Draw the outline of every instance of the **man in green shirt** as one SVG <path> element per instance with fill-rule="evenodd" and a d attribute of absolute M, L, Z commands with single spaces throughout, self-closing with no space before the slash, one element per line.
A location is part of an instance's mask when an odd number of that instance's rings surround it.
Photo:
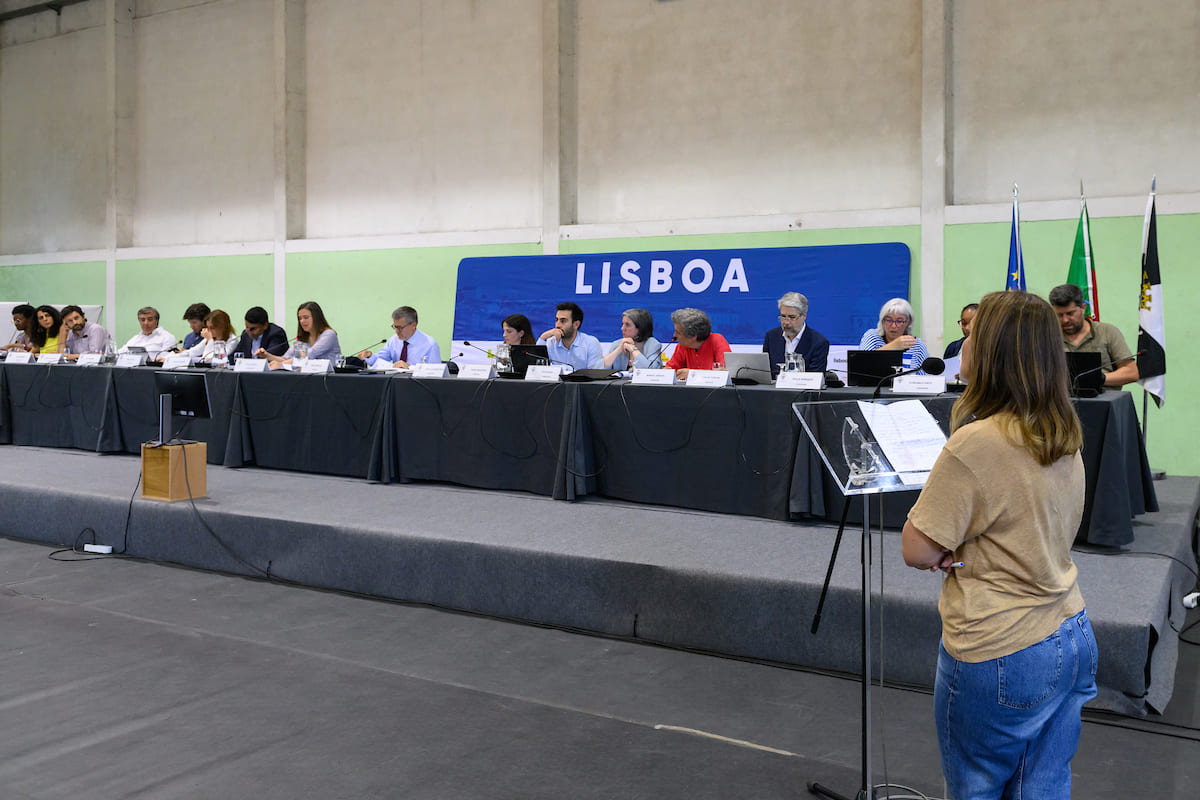
<path fill-rule="evenodd" d="M 1063 284 L 1051 290 L 1049 300 L 1057 315 L 1062 329 L 1065 349 L 1070 352 L 1100 352 L 1106 387 L 1115 388 L 1137 381 L 1139 376 L 1136 360 L 1116 326 L 1086 318 L 1084 311 L 1084 300 L 1081 289 L 1073 284 Z"/>

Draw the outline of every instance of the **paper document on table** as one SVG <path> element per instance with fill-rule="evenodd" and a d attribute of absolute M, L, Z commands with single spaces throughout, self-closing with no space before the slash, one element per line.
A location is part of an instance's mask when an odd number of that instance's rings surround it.
<path fill-rule="evenodd" d="M 859 400 L 859 406 L 875 440 L 892 466 L 905 484 L 919 484 L 923 483 L 946 442 L 946 436 L 920 400 L 907 400 L 884 404 Z"/>
<path fill-rule="evenodd" d="M 961 356 L 958 356 L 950 358 L 944 359 L 944 369 L 942 374 L 949 380 L 958 380 L 961 369 Z"/>

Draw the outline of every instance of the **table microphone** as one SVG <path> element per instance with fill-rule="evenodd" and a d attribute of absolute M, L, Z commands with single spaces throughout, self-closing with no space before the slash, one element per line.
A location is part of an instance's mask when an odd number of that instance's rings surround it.
<path fill-rule="evenodd" d="M 378 341 L 367 347 L 358 349 L 350 352 L 352 352 L 356 354 L 365 350 L 369 350 L 381 344 L 386 343 L 389 339 L 385 338 Z"/>
<path fill-rule="evenodd" d="M 945 363 L 941 358 L 933 357 L 927 357 L 920 365 L 906 370 L 902 370 L 891 376 L 886 376 L 879 381 L 872 396 L 872 400 L 878 399 L 880 393 L 884 383 L 897 377 L 901 377 L 923 371 L 927 374 L 937 376 L 942 374 L 945 369 Z"/>
<path fill-rule="evenodd" d="M 492 351 L 482 348 L 476 345 L 469 341 L 463 341 L 464 345 L 472 348 L 484 353 L 490 359 L 495 357 Z"/>

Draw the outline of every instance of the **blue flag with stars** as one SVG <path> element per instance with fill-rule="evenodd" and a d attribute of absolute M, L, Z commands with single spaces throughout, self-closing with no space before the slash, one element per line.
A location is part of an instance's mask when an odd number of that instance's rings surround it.
<path fill-rule="evenodd" d="M 1019 228 L 1019 216 L 1018 199 L 1014 190 L 1012 222 L 1006 286 L 1006 291 L 1026 291 L 1026 284 Z"/>

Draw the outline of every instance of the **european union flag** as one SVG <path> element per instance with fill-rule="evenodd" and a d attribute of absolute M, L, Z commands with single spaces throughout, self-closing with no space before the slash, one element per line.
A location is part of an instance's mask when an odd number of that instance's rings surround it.
<path fill-rule="evenodd" d="M 1006 287 L 1006 291 L 1026 291 L 1026 284 L 1019 230 L 1019 212 L 1018 199 L 1015 185 L 1014 192 L 1012 223 L 1010 238 L 1010 247 Z"/>

